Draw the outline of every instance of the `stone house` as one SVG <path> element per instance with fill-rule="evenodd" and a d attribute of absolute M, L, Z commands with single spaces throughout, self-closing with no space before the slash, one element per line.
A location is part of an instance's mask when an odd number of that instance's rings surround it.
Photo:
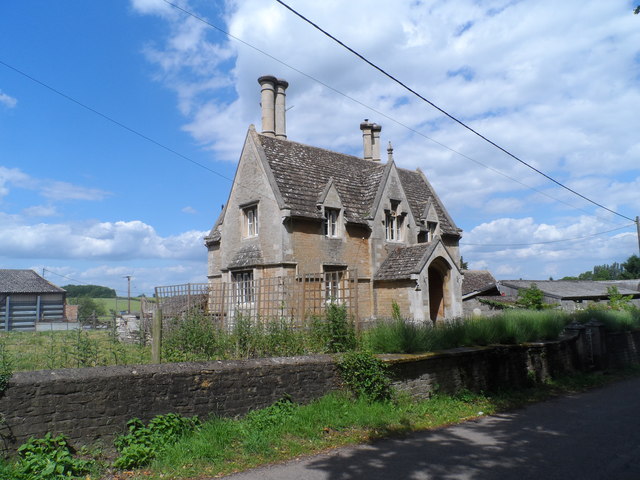
<path fill-rule="evenodd" d="M 210 311 L 220 310 L 226 316 L 231 305 L 254 306 L 261 301 L 258 297 L 259 285 L 270 285 L 287 293 L 301 288 L 302 295 L 314 294 L 297 311 L 308 315 L 311 306 L 331 302 L 346 302 L 359 319 L 391 316 L 392 301 L 397 302 L 403 315 L 418 321 L 429 320 L 435 322 L 462 315 L 459 242 L 461 233 L 421 170 L 410 171 L 396 166 L 390 144 L 386 164 L 380 158 L 380 126 L 367 120 L 360 124 L 364 150 L 363 158 L 293 142 L 286 137 L 285 94 L 288 82 L 266 75 L 258 80 L 261 86 L 262 130 L 259 134 L 252 124 L 248 130 L 228 200 L 205 241 L 208 251 L 208 277 L 211 290 Z M 281 309 L 289 308 L 289 304 L 280 298 Z"/>
<path fill-rule="evenodd" d="M 36 330 L 38 324 L 44 323 L 65 321 L 65 310 L 66 291 L 48 281 L 32 270 L 14 269 L 0 269 L 0 330 L 14 330 L 31 331 Z"/>

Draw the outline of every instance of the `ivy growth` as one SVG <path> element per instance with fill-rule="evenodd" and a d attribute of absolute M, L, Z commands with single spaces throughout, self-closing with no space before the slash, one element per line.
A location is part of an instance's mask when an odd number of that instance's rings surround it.
<path fill-rule="evenodd" d="M 358 397 L 364 397 L 372 401 L 385 401 L 391 399 L 392 393 L 391 382 L 387 374 L 387 368 L 385 364 L 369 352 L 348 352 L 340 356 L 337 363 L 343 380 L 346 386 Z"/>

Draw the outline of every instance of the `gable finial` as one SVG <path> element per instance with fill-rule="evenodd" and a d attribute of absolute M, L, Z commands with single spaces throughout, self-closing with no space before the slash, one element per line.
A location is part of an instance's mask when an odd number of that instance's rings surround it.
<path fill-rule="evenodd" d="M 388 161 L 391 162 L 393 161 L 393 148 L 390 140 L 388 143 L 387 153 L 388 155 Z"/>

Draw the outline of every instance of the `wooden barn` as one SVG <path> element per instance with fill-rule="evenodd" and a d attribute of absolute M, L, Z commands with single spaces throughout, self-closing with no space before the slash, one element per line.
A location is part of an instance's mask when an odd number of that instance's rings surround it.
<path fill-rule="evenodd" d="M 44 322 L 57 322 L 64 321 L 64 308 L 66 296 L 65 290 L 51 283 L 32 270 L 0 269 L 0 330 L 5 331 L 15 330 L 20 331 L 36 330 L 36 324 Z"/>

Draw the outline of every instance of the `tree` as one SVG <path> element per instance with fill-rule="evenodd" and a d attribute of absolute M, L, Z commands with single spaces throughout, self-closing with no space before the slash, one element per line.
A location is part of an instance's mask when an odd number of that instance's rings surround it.
<path fill-rule="evenodd" d="M 634 10 L 634 14 L 640 14 L 640 5 L 638 5 Z"/>
<path fill-rule="evenodd" d="M 69 297 L 83 297 L 83 296 L 95 298 L 112 298 L 116 297 L 116 293 L 114 289 L 102 286 L 96 285 L 68 285 L 61 287 L 66 290 Z"/>
<path fill-rule="evenodd" d="M 464 261 L 462 256 L 461 255 L 460 261 L 460 265 L 462 270 L 468 270 L 468 262 Z"/>
<path fill-rule="evenodd" d="M 106 314 L 106 310 L 105 306 L 101 303 L 89 297 L 79 297 L 78 300 L 78 315 L 80 320 L 84 320 L 90 318 L 95 314 L 96 317 L 103 316 Z"/>
<path fill-rule="evenodd" d="M 629 257 L 626 262 L 622 264 L 623 270 L 624 268 L 623 278 L 632 279 L 640 278 L 640 257 L 634 254 Z"/>
<path fill-rule="evenodd" d="M 597 265 L 590 271 L 583 272 L 576 277 L 564 277 L 563 280 L 592 280 L 596 281 L 640 278 L 640 258 L 636 255 L 632 255 L 622 264 L 616 262 L 609 264 Z"/>
<path fill-rule="evenodd" d="M 546 305 L 543 301 L 544 294 L 534 282 L 529 288 L 522 289 L 518 291 L 518 298 L 515 304 L 520 308 L 530 309 L 535 310 L 542 310 Z"/>

